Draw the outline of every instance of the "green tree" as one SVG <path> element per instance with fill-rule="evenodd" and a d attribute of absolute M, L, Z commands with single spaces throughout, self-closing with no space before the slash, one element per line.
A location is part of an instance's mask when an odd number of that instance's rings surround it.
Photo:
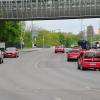
<path fill-rule="evenodd" d="M 53 32 L 51 32 L 46 30 L 43 30 L 39 31 L 36 37 L 36 45 L 39 47 L 43 47 L 43 37 L 44 39 L 44 45 L 46 46 L 50 46 L 48 47 L 58 45 L 62 45 L 62 44 L 66 46 L 69 46 L 73 44 L 77 44 L 78 36 L 74 34 L 70 33 L 66 34 L 68 33 Z"/>
<path fill-rule="evenodd" d="M 27 48 L 31 48 L 32 46 L 32 33 L 30 31 L 26 31 L 24 34 L 23 38 L 24 40 L 24 47 Z"/>
<path fill-rule="evenodd" d="M 65 37 L 63 33 L 58 33 L 59 39 L 60 44 L 63 44 L 64 46 L 65 42 Z"/>
<path fill-rule="evenodd" d="M 18 41 L 18 40 L 20 36 L 21 29 L 18 21 L 0 21 L 0 41 L 5 42 L 14 42 Z"/>

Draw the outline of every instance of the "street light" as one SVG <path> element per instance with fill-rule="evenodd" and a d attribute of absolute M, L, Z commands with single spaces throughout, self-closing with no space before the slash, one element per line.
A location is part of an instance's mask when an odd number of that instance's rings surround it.
<path fill-rule="evenodd" d="M 84 26 L 84 39 L 87 40 L 87 34 L 86 30 L 87 26 L 86 25 L 82 25 Z"/>
<path fill-rule="evenodd" d="M 84 39 L 83 34 L 83 19 L 80 19 L 80 23 L 81 21 L 80 26 L 80 30 L 82 35 L 82 39 Z"/>
<path fill-rule="evenodd" d="M 31 32 L 32 44 L 32 48 L 33 46 L 33 36 L 32 31 L 33 33 L 33 21 L 31 21 Z"/>
<path fill-rule="evenodd" d="M 100 33 L 100 18 L 99 20 L 99 35 Z"/>
<path fill-rule="evenodd" d="M 23 45 L 24 43 L 22 33 L 22 20 L 20 23 L 21 32 L 20 39 L 20 45 L 21 49 L 23 49 Z"/>
<path fill-rule="evenodd" d="M 83 31 L 83 27 L 82 29 L 83 25 L 83 19 L 81 19 L 81 32 Z"/>
<path fill-rule="evenodd" d="M 43 49 L 44 47 L 44 34 L 43 36 Z"/>

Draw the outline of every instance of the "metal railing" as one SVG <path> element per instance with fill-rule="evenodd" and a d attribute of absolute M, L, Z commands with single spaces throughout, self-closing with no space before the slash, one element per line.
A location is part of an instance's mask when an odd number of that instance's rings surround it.
<path fill-rule="evenodd" d="M 81 18 L 88 17 L 100 17 L 100 0 L 0 0 L 0 19 L 21 19 L 19 20 L 24 19 L 45 19 L 62 18 L 79 18 L 83 17 Z"/>

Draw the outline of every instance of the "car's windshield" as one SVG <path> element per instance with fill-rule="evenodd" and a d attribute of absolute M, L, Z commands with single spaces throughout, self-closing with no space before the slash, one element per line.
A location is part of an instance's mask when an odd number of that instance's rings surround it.
<path fill-rule="evenodd" d="M 17 49 L 15 48 L 7 48 L 6 51 L 15 51 Z"/>

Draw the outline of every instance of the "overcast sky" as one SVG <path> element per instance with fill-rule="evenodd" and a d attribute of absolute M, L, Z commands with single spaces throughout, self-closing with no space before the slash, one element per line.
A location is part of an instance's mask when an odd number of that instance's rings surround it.
<path fill-rule="evenodd" d="M 52 31 L 52 30 L 55 31 L 53 30 L 57 31 L 68 32 L 73 32 L 75 34 L 79 33 L 81 30 L 81 20 L 79 19 L 72 19 L 70 20 L 49 20 L 37 21 L 33 21 L 33 24 L 37 27 L 45 29 Z M 100 22 L 100 19 L 84 19 L 82 20 L 83 24 L 83 29 L 84 31 L 84 26 L 87 27 L 85 26 L 92 25 L 94 28 L 95 33 L 98 33 L 98 29 L 100 25 L 99 26 Z M 28 21 L 26 22 L 28 27 L 30 27 L 32 22 L 30 21 Z"/>

